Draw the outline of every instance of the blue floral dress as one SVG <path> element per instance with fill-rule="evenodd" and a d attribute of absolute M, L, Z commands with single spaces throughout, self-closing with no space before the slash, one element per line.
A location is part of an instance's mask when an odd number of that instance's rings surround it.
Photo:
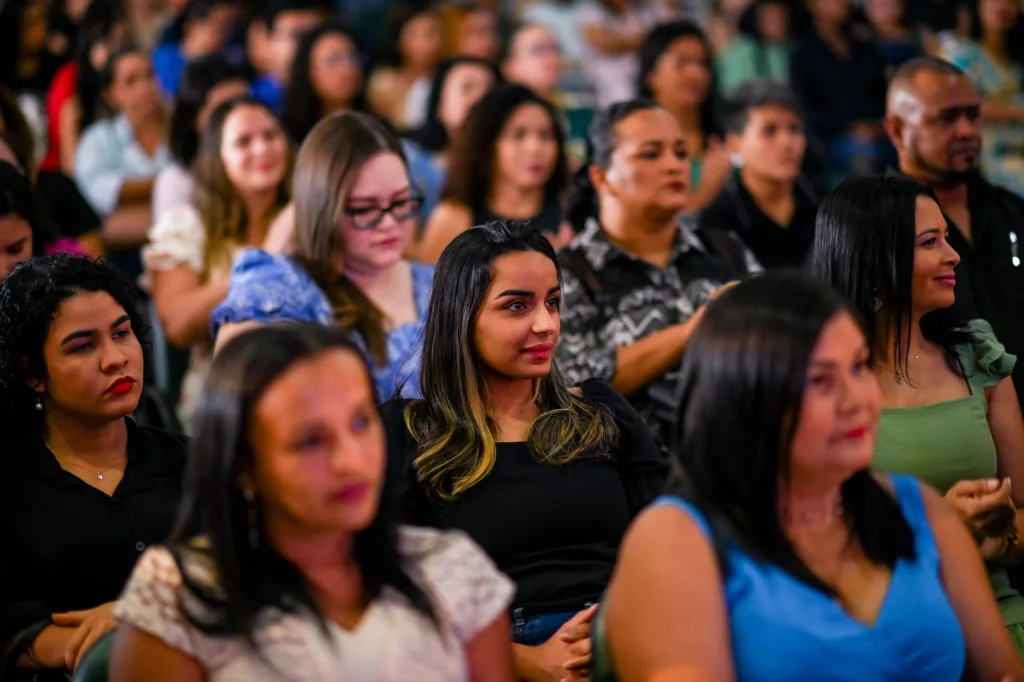
<path fill-rule="evenodd" d="M 228 296 L 211 313 L 211 332 L 213 339 L 221 325 L 246 321 L 267 322 L 286 320 L 318 322 L 331 325 L 334 320 L 332 305 L 322 291 L 300 265 L 286 255 L 272 255 L 253 247 L 241 251 L 236 258 L 231 271 Z M 362 348 L 372 368 L 378 398 L 381 402 L 396 396 L 407 398 L 420 397 L 419 375 L 421 363 L 423 322 L 426 318 L 434 267 L 412 264 L 413 293 L 419 320 L 399 326 L 387 336 L 387 364 L 375 363 L 366 348 L 364 340 L 357 334 L 353 334 L 354 341 Z"/>

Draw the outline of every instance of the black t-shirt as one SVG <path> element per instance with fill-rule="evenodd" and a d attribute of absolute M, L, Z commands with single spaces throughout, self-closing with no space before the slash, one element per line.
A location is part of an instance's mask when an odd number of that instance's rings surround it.
<path fill-rule="evenodd" d="M 101 230 L 101 220 L 82 195 L 73 181 L 64 173 L 57 171 L 40 171 L 36 181 L 36 194 L 38 202 L 46 211 L 50 219 L 62 236 L 75 239 L 90 232 Z"/>
<path fill-rule="evenodd" d="M 699 224 L 702 229 L 719 229 L 732 231 L 751 250 L 764 268 L 769 269 L 802 267 L 808 256 L 814 237 L 816 215 L 819 202 L 815 193 L 805 181 L 798 181 L 794 189 L 794 213 L 788 225 L 780 225 L 762 211 L 743 184 L 737 173 L 731 177 L 725 189 L 700 215 Z"/>
<path fill-rule="evenodd" d="M 592 380 L 582 383 L 583 395 L 589 401 L 606 405 L 612 412 L 619 430 L 618 442 L 609 456 L 557 466 L 540 464 L 531 456 L 526 443 L 498 443 L 496 464 L 489 476 L 451 503 L 429 496 L 416 482 L 410 465 L 417 448 L 405 426 L 403 411 L 409 400 L 391 400 L 381 408 L 387 432 L 390 462 L 405 473 L 404 520 L 415 525 L 460 529 L 468 533 L 518 586 L 512 608 L 522 608 L 524 617 L 581 610 L 587 603 L 598 601 L 608 584 L 623 534 L 636 514 L 660 493 L 668 470 L 668 462 L 637 413 L 604 381 Z"/>
<path fill-rule="evenodd" d="M 140 426 L 128 419 L 128 456 L 124 477 L 111 497 L 62 469 L 39 435 L 23 440 L 0 439 L 0 629 L 0 642 L 6 643 L 23 630 L 55 613 L 88 609 L 117 599 L 139 556 L 147 546 L 164 542 L 170 530 L 181 494 L 181 475 L 185 460 L 185 443 L 180 436 Z"/>

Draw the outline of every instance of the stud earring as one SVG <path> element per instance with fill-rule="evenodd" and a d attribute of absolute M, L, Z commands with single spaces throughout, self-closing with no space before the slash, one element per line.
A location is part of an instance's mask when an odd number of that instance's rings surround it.
<path fill-rule="evenodd" d="M 42 412 L 44 408 L 42 403 L 41 398 L 37 397 L 36 402 L 34 408 L 37 412 Z"/>
<path fill-rule="evenodd" d="M 732 153 L 729 158 L 731 166 L 738 169 L 744 167 L 744 160 L 743 156 L 739 153 Z"/>

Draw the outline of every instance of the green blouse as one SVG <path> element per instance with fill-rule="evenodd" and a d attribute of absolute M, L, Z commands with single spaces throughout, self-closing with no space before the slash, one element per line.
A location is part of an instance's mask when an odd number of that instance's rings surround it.
<path fill-rule="evenodd" d="M 971 396 L 921 406 L 883 409 L 872 467 L 882 472 L 911 474 L 944 493 L 960 480 L 995 478 L 997 474 L 997 456 L 995 444 L 987 421 L 988 407 L 985 389 L 994 386 L 1011 374 L 1016 360 L 996 338 L 989 322 L 974 319 L 965 328 L 968 340 L 955 348 L 971 391 Z M 1011 587 L 1004 568 L 990 565 L 989 574 L 1004 620 L 1020 653 L 1024 654 L 1024 598 Z"/>

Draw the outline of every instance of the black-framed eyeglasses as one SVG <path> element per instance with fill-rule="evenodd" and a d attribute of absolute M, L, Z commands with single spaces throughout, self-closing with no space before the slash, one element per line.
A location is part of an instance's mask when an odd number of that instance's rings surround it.
<path fill-rule="evenodd" d="M 345 209 L 344 213 L 351 218 L 355 229 L 361 231 L 375 229 L 383 220 L 388 213 L 397 221 L 405 221 L 417 217 L 424 201 L 422 197 L 414 195 L 409 197 L 396 200 L 385 207 L 371 206 Z"/>

